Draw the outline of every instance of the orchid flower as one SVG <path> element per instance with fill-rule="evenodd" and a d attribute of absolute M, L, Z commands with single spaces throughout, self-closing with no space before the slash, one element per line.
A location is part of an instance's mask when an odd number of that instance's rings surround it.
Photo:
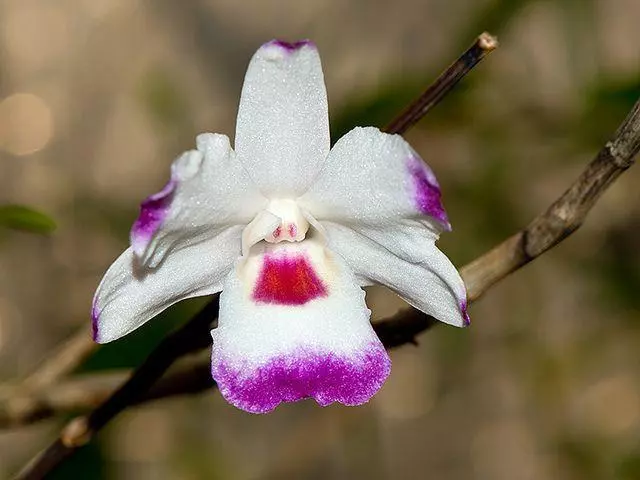
<path fill-rule="evenodd" d="M 336 402 L 348 405 L 364 404 L 379 390 L 390 372 L 391 360 L 372 328 L 362 286 L 382 283 L 414 307 L 455 327 L 468 325 L 465 286 L 456 269 L 435 244 L 440 232 L 451 230 L 434 174 L 403 138 L 370 127 L 353 129 L 330 148 L 327 99 L 320 59 L 315 45 L 306 40 L 292 44 L 273 40 L 256 51 L 248 67 L 239 105 L 234 151 L 227 136 L 207 133 L 197 136 L 196 149 L 183 153 L 171 166 L 171 178 L 164 188 L 144 201 L 131 231 L 131 245 L 108 269 L 94 296 L 92 315 L 95 341 L 104 344 L 130 333 L 173 304 L 186 298 L 221 293 L 218 327 L 212 331 L 212 374 L 223 397 L 236 407 L 256 414 L 271 411 L 281 403 L 313 397 L 321 406 Z"/>

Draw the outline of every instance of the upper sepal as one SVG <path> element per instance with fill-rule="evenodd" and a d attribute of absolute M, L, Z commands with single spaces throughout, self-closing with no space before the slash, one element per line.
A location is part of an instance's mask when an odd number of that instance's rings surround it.
<path fill-rule="evenodd" d="M 294 198 L 303 193 L 312 182 L 328 153 L 330 145 L 327 98 L 320 58 L 315 45 L 308 40 L 292 43 L 275 40 L 263 45 L 254 55 L 248 67 L 242 91 L 237 119 L 235 143 L 236 152 L 252 178 L 263 194 L 272 198 Z"/>

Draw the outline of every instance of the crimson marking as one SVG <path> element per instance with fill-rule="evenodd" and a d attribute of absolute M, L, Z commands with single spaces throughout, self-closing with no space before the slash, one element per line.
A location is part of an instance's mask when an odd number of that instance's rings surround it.
<path fill-rule="evenodd" d="M 262 303 L 286 305 L 303 305 L 316 298 L 327 296 L 327 288 L 305 256 L 299 255 L 291 257 L 266 255 L 256 286 L 252 294 L 253 300 L 257 303 Z"/>

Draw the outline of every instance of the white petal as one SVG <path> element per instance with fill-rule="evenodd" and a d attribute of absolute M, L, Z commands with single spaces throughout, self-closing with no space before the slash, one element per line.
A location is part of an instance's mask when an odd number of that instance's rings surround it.
<path fill-rule="evenodd" d="M 142 203 L 140 213 L 131 230 L 131 242 L 134 252 L 142 265 L 153 267 L 158 265 L 169 251 L 181 248 L 191 243 L 214 237 L 230 225 L 247 224 L 266 204 L 266 199 L 260 195 L 233 151 L 226 136 L 208 133 L 197 136 L 197 150 L 185 152 L 172 164 L 170 181 L 161 192 L 151 196 Z"/>
<path fill-rule="evenodd" d="M 223 280 L 231 269 L 234 262 L 240 255 L 242 226 L 235 226 L 224 230 L 216 237 L 203 242 L 184 246 L 180 249 L 171 252 L 157 268 L 139 267 L 135 260 L 132 248 L 127 249 L 110 267 L 99 286 L 94 297 L 92 314 L 94 338 L 98 343 L 106 343 L 117 339 L 136 329 L 153 317 L 173 304 L 183 299 L 215 293 L 221 290 Z"/>
<path fill-rule="evenodd" d="M 253 57 L 248 67 L 242 92 L 237 120 L 235 146 L 238 155 L 254 181 L 265 196 L 294 198 L 306 190 L 326 157 L 330 147 L 326 90 L 319 56 L 315 46 L 307 41 L 290 44 L 278 41 L 272 41 L 262 46 Z"/>
<path fill-rule="evenodd" d="M 467 326 L 470 322 L 467 311 L 466 288 L 457 270 L 445 255 L 435 246 L 435 234 L 414 221 L 406 221 L 389 229 L 360 228 L 358 232 L 339 224 L 328 222 L 323 222 L 328 239 L 329 248 L 340 254 L 359 277 L 388 286 L 411 305 L 441 321 L 456 326 Z"/>
<path fill-rule="evenodd" d="M 227 278 L 221 298 L 218 328 L 213 330 L 212 373 L 225 399 L 237 407 L 253 413 L 264 413 L 272 410 L 280 403 L 312 398 L 322 405 L 338 402 L 348 405 L 364 404 L 380 387 L 390 372 L 390 360 L 369 322 L 370 313 L 364 302 L 364 292 L 356 285 L 354 276 L 339 256 L 334 255 L 312 238 L 296 243 L 260 244 L 255 246 L 266 250 L 251 255 L 246 261 L 240 262 Z"/>
<path fill-rule="evenodd" d="M 341 138 L 332 148 L 321 172 L 308 192 L 299 199 L 299 203 L 319 220 L 328 220 L 351 224 L 356 223 L 374 225 L 396 222 L 400 218 L 419 218 L 436 231 L 449 230 L 450 226 L 440 198 L 440 188 L 432 171 L 402 137 L 383 133 L 372 127 L 354 129 Z"/>

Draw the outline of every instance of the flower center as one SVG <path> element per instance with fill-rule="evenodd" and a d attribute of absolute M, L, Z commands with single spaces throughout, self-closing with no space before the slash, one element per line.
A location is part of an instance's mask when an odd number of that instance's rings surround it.
<path fill-rule="evenodd" d="M 284 199 L 271 200 L 267 208 L 267 210 L 282 219 L 281 224 L 274 229 L 270 234 L 265 237 L 265 240 L 270 243 L 276 243 L 284 241 L 297 242 L 304 240 L 306 234 L 309 228 L 309 224 L 294 200 Z"/>

